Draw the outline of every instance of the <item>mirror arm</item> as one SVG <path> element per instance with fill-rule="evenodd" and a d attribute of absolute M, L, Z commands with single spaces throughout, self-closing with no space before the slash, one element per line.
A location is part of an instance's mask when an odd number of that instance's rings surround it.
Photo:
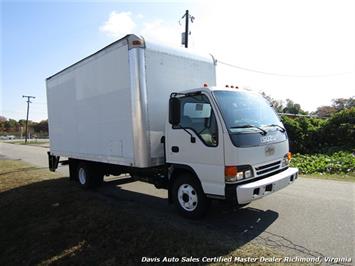
<path fill-rule="evenodd" d="M 180 125 L 176 128 L 180 129 L 184 129 L 183 130 L 190 135 L 190 139 L 191 143 L 195 143 L 196 141 L 196 139 L 186 128 L 182 127 Z"/>

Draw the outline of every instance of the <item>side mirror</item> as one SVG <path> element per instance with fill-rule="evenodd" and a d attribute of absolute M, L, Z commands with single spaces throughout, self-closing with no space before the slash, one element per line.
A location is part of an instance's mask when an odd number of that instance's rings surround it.
<path fill-rule="evenodd" d="M 174 97 L 169 99 L 169 123 L 173 125 L 174 126 L 178 126 L 180 123 L 180 101 L 178 98 Z"/>

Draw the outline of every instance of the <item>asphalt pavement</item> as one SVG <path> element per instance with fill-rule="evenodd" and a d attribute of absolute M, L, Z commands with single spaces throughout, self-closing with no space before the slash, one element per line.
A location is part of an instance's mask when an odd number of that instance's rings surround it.
<path fill-rule="evenodd" d="M 276 193 L 252 203 L 240 210 L 234 210 L 219 203 L 214 203 L 210 212 L 201 223 L 210 228 L 214 228 L 216 232 L 227 234 L 238 239 L 244 238 L 245 242 L 259 243 L 279 250 L 290 256 L 309 257 L 315 257 L 352 258 L 354 266 L 355 254 L 355 183 L 347 182 L 304 178 L 300 177 L 295 183 Z M 108 183 L 98 192 L 114 200 L 123 198 L 144 205 L 146 209 L 171 215 L 177 215 L 167 203 L 167 191 L 155 189 L 152 185 L 125 178 L 121 178 Z M 48 167 L 46 148 L 40 147 L 0 143 L 0 154 L 13 159 L 20 159 L 40 167 Z M 68 167 L 60 167 L 59 172 L 66 176 L 68 175 Z"/>

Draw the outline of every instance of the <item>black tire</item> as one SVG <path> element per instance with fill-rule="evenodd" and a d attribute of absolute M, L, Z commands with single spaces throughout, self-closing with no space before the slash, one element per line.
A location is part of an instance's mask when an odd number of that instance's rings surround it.
<path fill-rule="evenodd" d="M 77 162 L 75 160 L 71 159 L 69 159 L 69 179 L 73 181 L 77 181 L 78 179 Z"/>
<path fill-rule="evenodd" d="M 181 215 L 187 218 L 193 219 L 197 219 L 203 217 L 206 213 L 210 205 L 210 199 L 208 199 L 204 193 L 202 188 L 198 180 L 191 174 L 187 172 L 185 172 L 178 175 L 175 179 L 172 189 L 172 193 L 173 201 L 177 209 Z"/>
<path fill-rule="evenodd" d="M 94 188 L 100 186 L 103 182 L 103 174 L 96 170 L 92 164 L 82 162 L 78 164 L 77 171 L 77 175 L 79 183 L 83 188 L 88 189 Z"/>
<path fill-rule="evenodd" d="M 95 176 L 95 186 L 98 187 L 102 185 L 104 181 L 104 174 L 102 174 L 98 171 L 96 171 Z"/>

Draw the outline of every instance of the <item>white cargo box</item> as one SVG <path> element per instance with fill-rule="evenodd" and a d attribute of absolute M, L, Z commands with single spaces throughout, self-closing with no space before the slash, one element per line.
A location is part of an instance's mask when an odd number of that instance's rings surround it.
<path fill-rule="evenodd" d="M 212 56 L 198 56 L 183 49 L 172 49 L 147 43 L 144 39 L 135 35 L 128 35 L 123 38 L 52 76 L 46 79 L 50 143 L 50 151 L 54 155 L 86 160 L 138 167 L 149 167 L 164 164 L 164 150 L 161 142 L 168 113 L 168 105 L 170 93 L 201 87 L 205 82 L 210 86 L 216 86 L 215 63 Z"/>

